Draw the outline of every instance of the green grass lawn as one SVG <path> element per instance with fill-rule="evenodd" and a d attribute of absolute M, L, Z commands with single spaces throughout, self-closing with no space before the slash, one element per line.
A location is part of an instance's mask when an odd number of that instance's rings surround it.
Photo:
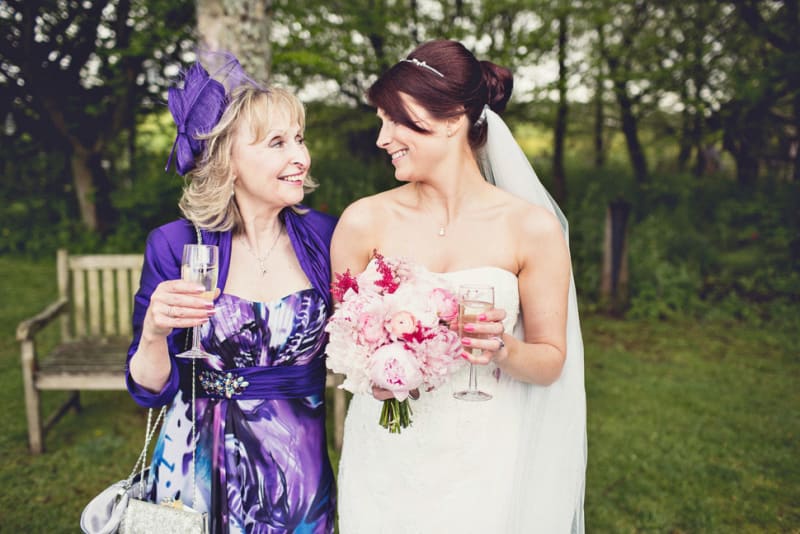
<path fill-rule="evenodd" d="M 800 357 L 797 328 L 776 325 L 757 327 L 735 322 L 669 322 L 620 321 L 599 317 L 583 317 L 589 426 L 589 460 L 585 509 L 588 533 L 663 532 L 800 532 Z M 83 413 L 69 413 L 46 437 L 47 453 L 34 458 L 28 454 L 19 351 L 13 335 L 19 321 L 36 313 L 56 296 L 53 263 L 0 258 L 0 277 L 3 281 L 0 323 L 0 397 L 5 415 L 0 436 L 0 532 L 79 532 L 78 521 L 83 506 L 102 488 L 128 474 L 142 441 L 145 412 L 137 407 L 124 392 L 83 393 Z M 44 394 L 44 412 L 50 412 L 66 394 L 55 392 Z M 798 326 L 799 311 L 781 324 Z"/>

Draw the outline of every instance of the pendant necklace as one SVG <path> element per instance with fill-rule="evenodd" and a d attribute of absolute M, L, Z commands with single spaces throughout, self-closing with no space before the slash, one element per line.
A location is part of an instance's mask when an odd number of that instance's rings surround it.
<path fill-rule="evenodd" d="M 445 222 L 444 224 L 440 224 L 438 230 L 438 237 L 446 237 L 446 229 L 449 222 Z M 418 205 L 422 206 L 421 197 L 418 189 L 417 188 L 418 201 Z M 430 215 L 433 219 L 433 217 L 430 211 L 426 209 L 423 209 Z"/>
<path fill-rule="evenodd" d="M 282 227 L 279 226 L 277 233 L 271 245 L 265 255 L 261 256 L 252 250 L 243 234 L 240 235 L 240 239 L 246 248 L 254 258 L 258 261 L 260 273 L 263 278 L 268 273 L 267 262 L 281 235 L 282 231 Z"/>

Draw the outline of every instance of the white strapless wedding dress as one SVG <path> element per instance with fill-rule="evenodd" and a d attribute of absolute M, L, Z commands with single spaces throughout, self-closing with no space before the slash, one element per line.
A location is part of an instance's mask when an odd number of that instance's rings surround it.
<path fill-rule="evenodd" d="M 582 532 L 582 519 L 571 502 L 573 516 L 561 521 L 535 520 L 542 528 L 531 526 L 531 519 L 514 519 L 511 510 L 520 507 L 549 507 L 548 488 L 529 489 L 522 486 L 537 485 L 537 480 L 518 480 L 525 463 L 526 477 L 535 472 L 530 455 L 537 454 L 525 444 L 537 440 L 520 420 L 536 415 L 531 413 L 532 388 L 544 393 L 549 389 L 512 380 L 493 365 L 478 367 L 478 388 L 493 394 L 493 399 L 483 402 L 471 402 L 454 399 L 453 392 L 467 388 L 468 380 L 467 361 L 445 384 L 431 392 L 422 392 L 418 401 L 412 401 L 412 426 L 392 435 L 378 424 L 382 403 L 367 395 L 353 395 L 345 422 L 344 444 L 339 467 L 339 526 L 342 534 L 446 534 L 542 532 Z M 489 283 L 495 286 L 495 305 L 507 312 L 505 331 L 522 338 L 522 323 L 519 311 L 518 279 L 513 273 L 496 267 L 480 267 L 443 274 L 452 285 L 464 283 Z M 580 477 L 580 509 L 582 513 L 583 481 Z M 582 473 L 585 468 L 585 441 L 578 446 L 584 447 Z M 576 497 L 558 495 L 558 499 Z"/>

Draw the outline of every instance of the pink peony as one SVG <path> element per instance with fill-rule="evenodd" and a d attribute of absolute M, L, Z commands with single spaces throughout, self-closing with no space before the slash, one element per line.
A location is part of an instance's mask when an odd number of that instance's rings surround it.
<path fill-rule="evenodd" d="M 404 311 L 400 311 L 393 314 L 389 319 L 387 323 L 386 328 L 394 339 L 399 339 L 406 334 L 410 334 L 416 330 L 416 321 L 414 316 L 410 312 Z"/>
<path fill-rule="evenodd" d="M 463 364 L 460 354 L 461 345 L 460 338 L 456 333 L 450 330 L 440 329 L 433 334 L 421 340 L 412 340 L 409 347 L 417 356 L 423 376 L 426 389 L 434 389 L 443 383 L 455 368 Z"/>
<path fill-rule="evenodd" d="M 458 301 L 452 293 L 442 288 L 434 288 L 431 293 L 430 298 L 436 309 L 438 317 L 442 320 L 448 323 L 456 319 L 458 312 Z"/>
<path fill-rule="evenodd" d="M 414 353 L 404 347 L 404 343 L 395 342 L 384 346 L 375 351 L 370 358 L 369 366 L 369 375 L 373 385 L 392 391 L 398 400 L 405 400 L 408 396 L 408 392 L 419 387 L 424 380 Z"/>
<path fill-rule="evenodd" d="M 356 320 L 357 341 L 371 346 L 376 346 L 381 344 L 387 340 L 387 335 L 384 326 L 384 318 L 378 314 L 367 311 L 359 314 Z"/>

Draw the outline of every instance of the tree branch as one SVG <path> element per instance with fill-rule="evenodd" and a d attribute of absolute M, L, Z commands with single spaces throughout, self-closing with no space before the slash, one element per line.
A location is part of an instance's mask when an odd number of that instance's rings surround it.
<path fill-rule="evenodd" d="M 783 51 L 788 52 L 790 48 L 788 41 L 776 33 L 772 31 L 767 23 L 762 16 L 756 4 L 747 0 L 732 0 L 733 5 L 739 13 L 741 18 L 753 31 L 757 35 L 767 40 L 770 44 Z"/>

